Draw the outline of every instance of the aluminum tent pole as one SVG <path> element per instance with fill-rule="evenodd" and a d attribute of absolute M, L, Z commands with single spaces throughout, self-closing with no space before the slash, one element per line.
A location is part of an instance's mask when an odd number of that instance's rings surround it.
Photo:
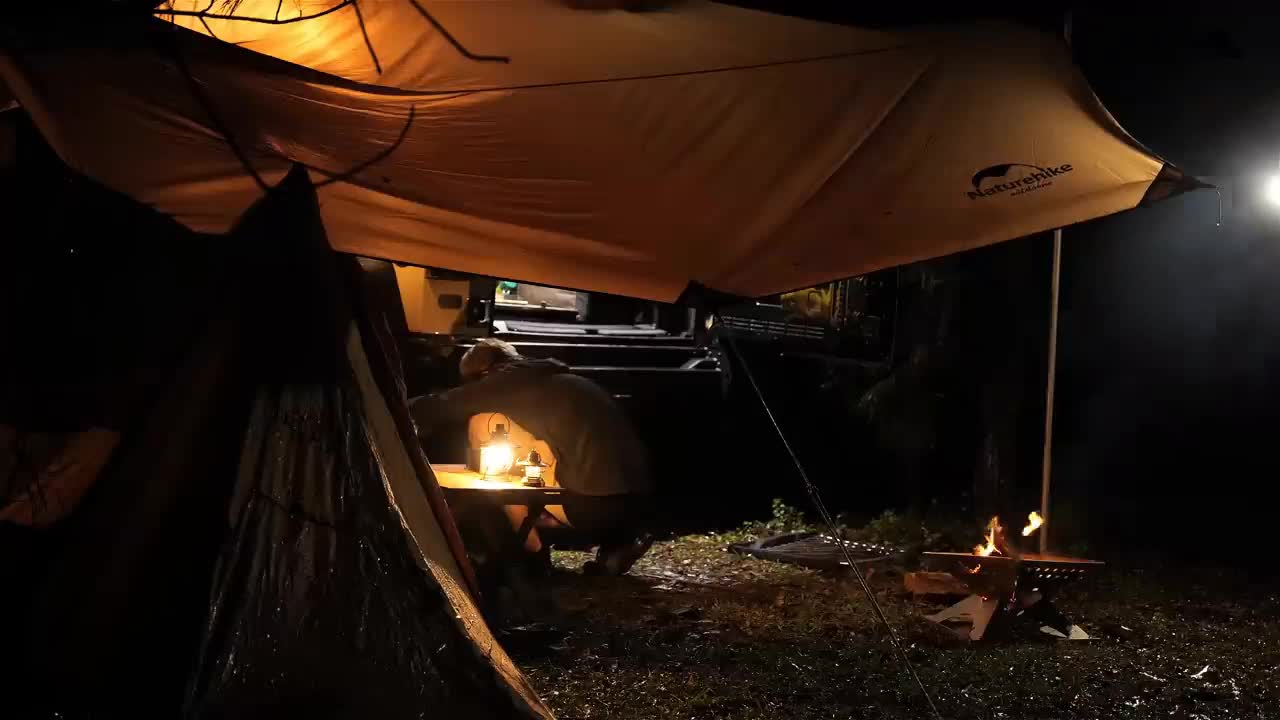
<path fill-rule="evenodd" d="M 1052 448 L 1055 382 L 1056 378 L 1056 356 L 1058 325 L 1062 231 L 1059 227 L 1053 234 L 1053 248 L 1050 315 L 1043 452 L 1042 453 L 1042 481 L 1040 515 L 1047 520 L 1040 530 L 1039 541 L 1039 553 L 1046 554 L 1048 548 L 1049 510 L 1052 462 Z"/>

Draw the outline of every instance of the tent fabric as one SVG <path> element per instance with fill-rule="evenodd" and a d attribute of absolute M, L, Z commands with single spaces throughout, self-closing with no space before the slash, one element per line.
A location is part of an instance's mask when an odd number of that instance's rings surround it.
<path fill-rule="evenodd" d="M 0 669 L 8 690 L 5 717 L 18 717 L 419 717 L 545 718 L 551 715 L 490 633 L 470 592 L 464 555 L 449 540 L 451 520 L 432 475 L 420 472 L 395 414 L 408 418 L 407 406 L 377 377 L 395 373 L 366 343 L 370 321 L 353 312 L 355 261 L 327 249 L 315 196 L 300 169 L 253 207 L 229 236 L 204 238 L 116 221 L 107 227 L 143 230 L 147 250 L 162 240 L 181 244 L 161 261 L 140 263 L 136 252 L 105 269 L 151 293 L 153 308 L 138 327 L 163 336 L 161 357 L 148 360 L 156 386 L 104 472 L 74 513 L 52 528 L 31 529 L 0 522 L 0 565 L 6 572 L 0 615 L 12 624 Z M 109 212 L 117 198 L 96 198 L 85 182 L 72 204 Z M 65 265 L 50 257 L 30 270 L 52 278 Z M 111 295 L 111 308 L 137 311 Z M 97 241 L 143 244 L 133 237 Z"/>
<path fill-rule="evenodd" d="M 346 347 L 353 378 L 331 385 L 286 385 L 260 392 L 247 432 L 240 477 L 250 485 L 242 503 L 233 509 L 233 525 L 213 599 L 202 662 L 187 717 L 271 717 L 319 712 L 328 717 L 419 717 L 429 709 L 449 717 L 551 717 L 485 625 L 460 580 L 456 565 L 410 469 L 397 451 L 398 440 L 364 358 L 356 332 Z"/>
<path fill-rule="evenodd" d="M 0 675 L 11 692 L 5 702 L 5 717 L 177 717 L 193 659 L 200 642 L 212 571 L 226 529 L 225 511 L 250 397 L 244 384 L 245 359 L 232 324 L 225 317 L 215 322 L 162 382 L 164 393 L 117 450 L 110 464 L 73 515 L 53 529 L 25 529 L 0 522 L 0 563 L 5 576 L 0 613 L 10 629 L 0 661 Z"/>
<path fill-rule="evenodd" d="M 313 179 L 341 178 L 318 189 L 326 231 L 334 249 L 373 257 L 546 284 L 670 301 L 693 285 L 746 297 L 773 293 L 985 245 L 1134 208 L 1160 179 L 1181 176 L 1132 140 L 1100 106 L 1057 37 L 996 23 L 890 34 L 824 24 L 702 2 L 672 3 L 656 11 L 585 10 L 549 0 L 454 2 L 369 0 L 284 26 L 176 16 L 177 32 L 131 28 L 7 50 L 0 58 L 0 75 L 69 165 L 202 231 L 223 232 L 261 192 L 222 135 L 228 132 L 266 183 L 277 181 L 293 161 L 311 167 Z M 264 18 L 320 13 L 338 2 L 244 0 L 235 13 Z M 178 0 L 175 9 L 201 9 L 202 0 Z"/>
<path fill-rule="evenodd" d="M 247 215 L 238 233 L 246 243 L 269 237 L 275 242 L 256 256 L 256 273 L 245 279 L 241 302 L 250 318 L 242 318 L 247 345 L 254 350 L 255 398 L 244 435 L 236 489 L 229 506 L 229 529 L 214 581 L 198 667 L 193 674 L 186 716 L 195 718 L 260 717 L 316 712 L 335 717 L 421 717 L 425 711 L 460 717 L 530 718 L 551 716 L 488 629 L 467 587 L 467 580 L 428 495 L 435 479 L 419 476 L 376 375 L 338 265 L 325 246 L 315 196 L 299 168 Z"/>

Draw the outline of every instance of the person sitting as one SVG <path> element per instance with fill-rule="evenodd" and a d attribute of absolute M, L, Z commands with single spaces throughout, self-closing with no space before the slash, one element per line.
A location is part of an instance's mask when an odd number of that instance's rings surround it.
<path fill-rule="evenodd" d="M 549 542 L 578 541 L 598 545 L 596 559 L 583 570 L 615 575 L 625 574 L 648 549 L 652 482 L 648 452 L 626 415 L 607 392 L 593 382 L 571 373 L 560 361 L 524 358 L 507 342 L 486 337 L 465 353 L 459 364 L 463 385 L 439 394 L 414 398 L 410 403 L 412 414 L 422 436 L 444 425 L 469 422 L 475 416 L 501 415 L 551 451 L 555 482 L 566 491 L 561 519 L 544 513 L 526 539 L 525 549 L 549 561 Z M 524 521 L 524 507 L 509 507 L 506 512 L 514 528 Z"/>

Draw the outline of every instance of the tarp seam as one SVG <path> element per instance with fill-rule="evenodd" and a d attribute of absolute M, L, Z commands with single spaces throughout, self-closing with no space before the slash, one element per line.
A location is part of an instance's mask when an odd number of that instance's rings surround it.
<path fill-rule="evenodd" d="M 503 86 L 447 89 L 405 89 L 354 81 L 260 53 L 249 48 L 208 37 L 200 33 L 181 26 L 171 25 L 174 29 L 202 39 L 196 42 L 210 42 L 251 53 L 254 58 L 265 60 L 267 65 L 278 64 L 283 69 L 299 69 L 318 78 L 306 82 L 317 82 L 321 77 L 329 84 L 370 93 L 398 97 L 510 92 L 521 90 L 544 89 L 585 85 L 631 82 L 764 69 L 801 64 L 827 62 L 880 54 L 913 48 L 907 43 L 865 50 L 852 50 L 844 52 L 741 65 L 733 65 L 702 69 L 640 75 Z M 167 26 L 171 23 L 159 20 Z"/>

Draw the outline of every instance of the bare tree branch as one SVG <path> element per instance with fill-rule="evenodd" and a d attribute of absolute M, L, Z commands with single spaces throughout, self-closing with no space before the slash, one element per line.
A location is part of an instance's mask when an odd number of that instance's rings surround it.
<path fill-rule="evenodd" d="M 194 76 L 177 46 L 170 43 L 169 50 L 175 64 L 187 83 L 190 91 L 208 116 L 215 130 L 221 135 L 243 167 L 264 193 L 269 192 L 269 187 L 252 165 L 248 156 L 235 140 L 212 100 L 204 91 L 199 82 Z M 308 170 L 324 175 L 326 179 L 312 185 L 317 188 L 348 180 L 389 157 L 403 144 L 416 118 L 416 106 L 410 106 L 408 116 L 397 137 L 393 143 L 372 157 L 341 172 L 333 173 L 323 169 L 305 165 Z M 296 162 L 282 155 L 282 159 Z"/>
<path fill-rule="evenodd" d="M 385 159 L 395 152 L 405 140 L 414 121 L 416 110 L 415 106 L 410 106 L 408 117 L 397 138 L 390 146 L 371 158 L 347 170 L 337 174 L 332 174 L 316 168 L 310 168 L 327 176 L 326 180 L 314 183 L 314 187 L 318 188 L 351 178 Z"/>
<path fill-rule="evenodd" d="M 462 55 L 468 59 L 475 61 L 509 63 L 511 59 L 507 56 L 487 55 L 480 55 L 472 53 L 464 46 L 417 0 L 408 0 L 419 13 Z"/>
<path fill-rule="evenodd" d="M 217 38 L 206 19 L 212 19 L 282 25 L 323 17 L 349 5 L 353 6 L 365 43 L 378 73 L 383 72 L 357 0 L 343 0 L 321 12 L 279 20 L 283 0 L 278 0 L 274 19 L 236 15 L 235 11 L 239 6 L 239 0 L 224 0 L 223 4 L 226 14 L 210 12 L 218 0 L 210 0 L 204 10 L 174 10 L 170 0 L 169 9 L 158 14 L 169 14 L 171 23 L 175 16 L 197 17 L 210 36 Z M 243 167 L 264 193 L 269 191 L 269 187 L 251 164 L 249 157 L 237 143 L 213 102 L 189 68 L 178 47 L 171 39 L 168 48 L 175 64 L 187 83 L 191 93 L 208 117 L 215 130 L 221 135 Z M 392 144 L 372 157 L 344 171 L 335 173 L 312 167 L 307 168 L 323 175 L 327 178 L 313 185 L 318 188 L 348 180 L 389 157 L 403 144 L 415 120 L 417 107 L 410 106 L 408 117 L 397 138 Z M 464 46 L 417 0 L 408 0 L 413 6 L 462 56 L 475 61 L 509 63 L 510 57 L 474 54 Z"/>
<path fill-rule="evenodd" d="M 173 38 L 167 38 L 166 44 L 175 64 L 186 82 L 191 93 L 204 110 L 213 126 L 223 138 L 245 170 L 264 193 L 269 192 L 269 187 L 251 164 L 248 156 L 235 141 L 228 127 L 223 121 L 215 106 L 191 71 Z"/>
<path fill-rule="evenodd" d="M 193 10 L 187 11 L 170 9 L 162 13 L 170 16 L 171 23 L 176 16 L 198 17 L 209 30 L 206 18 L 211 19 L 247 22 L 272 25 L 284 25 L 319 18 L 337 11 L 349 5 L 354 7 L 365 42 L 378 73 L 382 72 L 381 65 L 367 31 L 362 13 L 356 0 L 341 0 L 334 5 L 319 12 L 282 20 L 278 17 L 284 0 L 278 0 L 275 18 L 265 18 L 233 14 L 239 4 L 238 0 L 225 0 L 224 7 L 233 10 L 225 14 L 210 12 L 218 0 L 210 0 L 204 10 Z M 417 0 L 408 0 L 418 13 L 464 57 L 473 61 L 509 63 L 511 57 L 496 55 L 484 55 L 471 52 L 454 36 Z"/>
<path fill-rule="evenodd" d="M 165 14 L 177 16 L 197 17 L 221 20 L 248 22 L 272 25 L 284 25 L 314 19 L 325 16 L 354 4 L 354 0 L 341 0 L 336 4 L 324 10 L 308 15 L 302 15 L 292 18 L 282 19 L 264 18 L 231 14 L 221 14 L 209 12 L 216 0 L 211 0 L 210 4 L 203 10 L 181 11 L 182 10 L 166 11 Z"/>
<path fill-rule="evenodd" d="M 382 68 L 367 30 L 358 0 L 354 0 L 353 4 L 358 22 L 366 45 L 378 74 L 382 74 Z"/>
<path fill-rule="evenodd" d="M 203 26 L 208 34 L 215 39 L 219 39 L 203 16 L 198 18 L 200 22 Z"/>

